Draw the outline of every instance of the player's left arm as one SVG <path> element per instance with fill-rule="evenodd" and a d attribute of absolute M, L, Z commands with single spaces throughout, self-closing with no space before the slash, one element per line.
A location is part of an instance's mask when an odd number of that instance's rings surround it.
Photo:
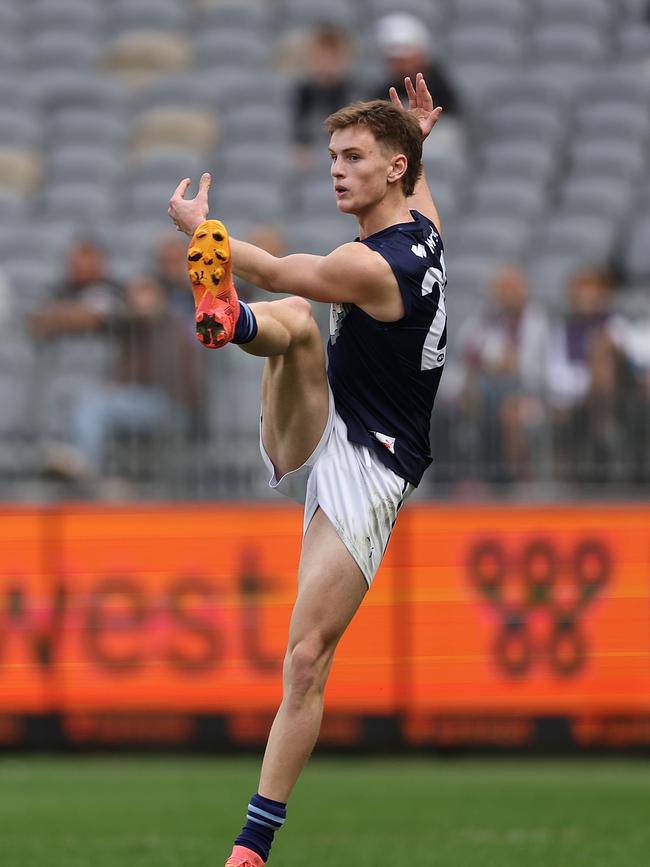
<path fill-rule="evenodd" d="M 325 256 L 298 253 L 282 257 L 275 257 L 255 246 L 235 239 L 231 239 L 233 269 L 236 274 L 251 283 L 272 293 L 297 295 L 313 301 L 348 303 L 381 308 L 385 303 L 390 304 L 397 292 L 393 274 L 383 257 L 361 244 L 354 242 L 344 244 Z"/>
<path fill-rule="evenodd" d="M 424 142 L 432 131 L 442 112 L 442 107 L 434 105 L 433 99 L 429 91 L 422 73 L 417 73 L 415 86 L 410 77 L 405 78 L 405 87 L 409 102 L 408 112 L 414 115 L 419 122 Z M 418 211 L 430 219 L 441 233 L 441 220 L 423 169 L 422 173 L 416 184 L 414 194 L 408 199 L 409 207 Z M 397 107 L 404 110 L 395 87 L 391 87 L 389 93 L 392 103 Z"/>

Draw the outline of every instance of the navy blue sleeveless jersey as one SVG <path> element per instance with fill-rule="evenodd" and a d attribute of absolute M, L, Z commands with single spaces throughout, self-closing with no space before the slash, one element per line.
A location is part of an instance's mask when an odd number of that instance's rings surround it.
<path fill-rule="evenodd" d="M 403 299 L 405 314 L 400 320 L 389 323 L 378 321 L 353 304 L 331 304 L 328 375 L 338 412 L 346 424 L 350 441 L 364 445 L 375 451 L 381 462 L 413 485 L 417 485 L 430 462 L 430 417 L 445 361 L 447 337 L 445 298 L 446 273 L 442 241 L 434 224 L 419 212 L 411 211 L 414 221 L 391 226 L 360 241 L 383 256 L 393 270 Z"/>

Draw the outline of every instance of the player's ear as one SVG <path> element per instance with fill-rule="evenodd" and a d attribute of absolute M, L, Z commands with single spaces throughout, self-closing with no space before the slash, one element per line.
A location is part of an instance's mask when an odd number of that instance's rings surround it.
<path fill-rule="evenodd" d="M 389 183 L 395 183 L 401 180 L 407 169 L 408 163 L 406 156 L 402 154 L 397 154 L 392 159 L 387 178 Z"/>

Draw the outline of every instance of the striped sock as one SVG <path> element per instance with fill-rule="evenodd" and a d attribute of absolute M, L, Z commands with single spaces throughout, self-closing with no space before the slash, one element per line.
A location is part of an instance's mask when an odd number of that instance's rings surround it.
<path fill-rule="evenodd" d="M 247 303 L 239 300 L 240 309 L 239 316 L 236 325 L 233 339 L 233 343 L 238 344 L 248 343 L 256 337 L 258 329 L 256 317 Z"/>
<path fill-rule="evenodd" d="M 247 813 L 247 821 L 234 844 L 246 847 L 257 853 L 263 860 L 267 861 L 275 833 L 284 824 L 286 817 L 286 804 L 265 798 L 256 793 L 249 802 Z"/>

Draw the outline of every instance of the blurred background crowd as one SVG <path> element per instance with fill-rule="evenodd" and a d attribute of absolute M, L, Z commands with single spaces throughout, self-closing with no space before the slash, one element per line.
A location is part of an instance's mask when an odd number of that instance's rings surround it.
<path fill-rule="evenodd" d="M 424 151 L 425 169 L 442 217 L 448 272 L 449 356 L 431 430 L 434 465 L 419 493 L 426 497 L 641 496 L 650 478 L 650 6 L 647 0 L 72 0 L 0 0 L 0 495 L 1 499 L 264 497 L 268 490 L 258 455 L 259 361 L 233 349 L 207 353 L 194 339 L 192 298 L 185 275 L 185 238 L 170 230 L 166 202 L 180 178 L 213 172 L 212 210 L 236 235 L 279 254 L 298 251 L 324 253 L 355 236 L 356 223 L 336 212 L 322 122 L 330 112 L 355 99 L 385 97 L 389 85 L 422 70 L 444 115 Z M 255 287 L 239 285 L 247 301 L 262 297 Z M 326 334 L 327 310 L 314 311 Z"/>

